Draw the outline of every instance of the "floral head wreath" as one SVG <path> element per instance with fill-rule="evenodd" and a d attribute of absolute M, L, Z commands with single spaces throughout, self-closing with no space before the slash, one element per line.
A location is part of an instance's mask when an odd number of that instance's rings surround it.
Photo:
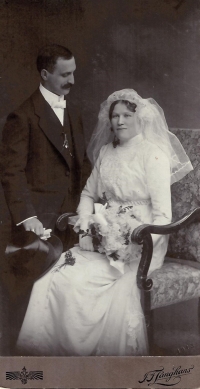
<path fill-rule="evenodd" d="M 112 102 L 124 100 L 136 104 L 136 114 L 138 119 L 140 131 L 143 136 L 143 138 L 155 144 L 166 153 L 169 159 L 171 167 L 171 183 L 178 181 L 191 171 L 193 168 L 189 159 L 177 137 L 169 131 L 162 108 L 152 98 L 144 99 L 133 89 L 122 89 L 124 90 L 117 91 L 112 94 L 101 104 L 98 118 L 98 122 L 90 140 L 87 151 L 89 157 L 92 163 L 95 163 L 98 157 L 101 147 L 106 144 L 113 141 L 113 134 L 110 130 L 111 125 L 109 117 L 109 112 Z"/>

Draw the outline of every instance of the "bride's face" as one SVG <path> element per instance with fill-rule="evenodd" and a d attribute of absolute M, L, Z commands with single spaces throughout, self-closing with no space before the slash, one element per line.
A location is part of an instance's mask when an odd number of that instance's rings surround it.
<path fill-rule="evenodd" d="M 116 136 L 120 141 L 122 143 L 126 142 L 128 141 L 139 133 L 137 114 L 136 113 L 129 110 L 126 105 L 120 102 L 115 105 L 112 115 L 111 120 L 111 122 L 112 128 Z"/>

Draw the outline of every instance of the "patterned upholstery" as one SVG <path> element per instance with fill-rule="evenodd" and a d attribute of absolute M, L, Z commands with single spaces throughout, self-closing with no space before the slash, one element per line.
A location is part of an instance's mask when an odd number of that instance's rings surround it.
<path fill-rule="evenodd" d="M 168 253 L 168 257 L 175 258 L 181 258 L 180 263 L 173 262 L 167 262 L 159 269 L 153 272 L 150 276 L 153 281 L 153 286 L 151 290 L 151 309 L 169 305 L 188 300 L 196 297 L 200 297 L 200 264 L 196 263 L 196 268 L 189 265 L 188 261 L 200 262 L 200 223 L 191 223 L 190 225 L 171 235 L 169 240 Z M 179 220 L 185 213 L 200 205 L 200 130 L 174 129 L 170 130 L 178 137 L 190 159 L 195 170 L 191 172 L 179 182 L 172 185 L 172 199 L 173 221 Z"/>
<path fill-rule="evenodd" d="M 200 130 L 174 129 L 172 131 L 179 139 L 190 159 L 192 163 L 194 170 L 191 172 L 179 182 L 172 185 L 172 199 L 173 221 L 180 219 L 186 212 L 200 205 Z M 170 236 L 168 251 L 168 256 L 176 258 L 179 258 L 196 261 L 200 261 L 200 241 L 199 237 L 200 231 L 200 223 L 192 223 L 192 224 L 176 233 Z"/>
<path fill-rule="evenodd" d="M 153 286 L 151 290 L 151 308 L 153 309 L 177 303 L 195 298 L 200 296 L 200 268 L 194 268 L 188 265 L 184 265 L 184 260 L 179 263 L 167 262 L 163 264 L 162 268 L 155 271 L 150 276 L 153 281 Z"/>

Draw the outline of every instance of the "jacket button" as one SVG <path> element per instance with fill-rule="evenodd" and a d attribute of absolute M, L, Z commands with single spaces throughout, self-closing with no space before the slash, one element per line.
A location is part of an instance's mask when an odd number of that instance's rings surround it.
<path fill-rule="evenodd" d="M 68 176 L 70 175 L 70 172 L 67 170 L 66 169 L 65 175 Z"/>

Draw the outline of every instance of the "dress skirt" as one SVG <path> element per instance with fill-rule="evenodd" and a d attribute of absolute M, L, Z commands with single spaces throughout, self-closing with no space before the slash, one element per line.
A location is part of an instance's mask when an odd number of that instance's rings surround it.
<path fill-rule="evenodd" d="M 136 283 L 136 278 L 138 263 L 133 261 L 125 266 L 124 275 L 111 265 L 104 254 L 93 252 L 83 251 L 78 247 L 74 247 L 70 252 L 75 265 L 65 264 L 65 254 L 64 252 L 52 270 L 36 282 L 33 288 L 29 304 L 17 343 L 18 352 L 22 355 L 53 356 L 117 356 L 148 355 L 148 349 L 145 322 L 140 301 L 140 292 Z"/>

